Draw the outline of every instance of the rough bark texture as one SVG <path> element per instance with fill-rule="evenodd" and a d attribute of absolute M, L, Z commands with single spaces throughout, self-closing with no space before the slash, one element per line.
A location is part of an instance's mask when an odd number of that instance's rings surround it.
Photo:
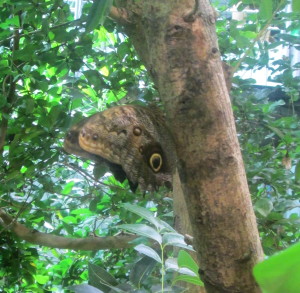
<path fill-rule="evenodd" d="M 189 241 L 193 234 L 190 220 L 188 211 L 184 197 L 178 172 L 177 170 L 173 177 L 173 209 L 175 220 L 175 230 L 184 235 Z M 187 292 L 192 293 L 205 293 L 205 288 L 192 284 L 186 282 L 182 282 L 178 284 L 188 290 Z M 198 264 L 199 266 L 199 262 L 197 259 L 197 254 L 189 252 L 191 255 Z M 193 244 L 189 242 L 188 244 Z"/>
<path fill-rule="evenodd" d="M 148 69 L 157 87 L 165 106 L 171 130 L 175 140 L 178 158 L 178 167 L 181 183 L 190 217 L 194 239 L 194 244 L 201 266 L 199 273 L 205 284 L 207 292 L 260 292 L 252 276 L 252 266 L 262 258 L 262 252 L 238 141 L 229 97 L 224 78 L 215 31 L 216 14 L 207 0 L 171 0 L 165 1 L 157 0 L 145 1 L 123 0 L 117 4 L 127 10 L 126 19 L 123 23 L 126 31 L 145 65 Z"/>

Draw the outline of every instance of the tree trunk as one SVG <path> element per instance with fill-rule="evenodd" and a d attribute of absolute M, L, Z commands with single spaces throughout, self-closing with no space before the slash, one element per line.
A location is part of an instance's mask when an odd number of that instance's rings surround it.
<path fill-rule="evenodd" d="M 208 0 L 150 0 L 126 0 L 120 0 L 117 5 L 125 9 L 119 10 L 124 28 L 134 45 L 140 57 L 149 71 L 164 103 L 170 128 L 174 136 L 178 158 L 178 170 L 191 223 L 195 247 L 201 267 L 199 271 L 207 292 L 260 292 L 252 276 L 252 268 L 262 257 L 262 251 L 239 146 L 229 97 L 225 82 L 217 41 L 215 29 L 216 14 Z M 116 15 L 111 15 L 117 19 Z"/>
<path fill-rule="evenodd" d="M 173 180 L 173 209 L 175 220 L 175 230 L 189 238 L 193 235 L 192 228 L 190 220 L 188 211 L 181 186 L 179 175 L 177 169 L 175 175 L 174 173 Z M 205 293 L 204 288 L 197 285 L 192 284 L 184 282 L 177 284 L 188 290 L 187 292 L 192 293 Z M 197 261 L 197 254 L 189 252 L 194 259 L 199 265 L 199 261 Z"/>

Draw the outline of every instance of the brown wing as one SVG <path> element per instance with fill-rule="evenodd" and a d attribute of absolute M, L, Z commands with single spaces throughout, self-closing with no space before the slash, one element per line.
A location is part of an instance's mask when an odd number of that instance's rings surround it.
<path fill-rule="evenodd" d="M 86 151 L 81 148 L 78 140 L 80 132 L 87 119 L 87 118 L 81 121 L 73 126 L 71 128 L 66 135 L 64 141 L 64 150 L 69 153 L 87 159 L 94 161 L 97 164 L 106 164 L 116 179 L 122 183 L 127 177 L 121 165 L 116 164 L 112 163 L 102 157 Z M 133 184 L 132 182 L 128 182 L 132 191 L 135 191 L 137 188 L 137 184 Z"/>
<path fill-rule="evenodd" d="M 129 105 L 114 107 L 94 115 L 89 118 L 81 125 L 78 140 L 79 147 L 87 153 L 99 156 L 110 162 L 121 166 L 130 182 L 135 185 L 139 183 L 141 190 L 153 191 L 163 184 L 171 186 L 171 172 L 174 168 L 175 161 L 174 146 L 170 133 L 165 125 L 163 117 L 160 111 L 138 106 Z"/>

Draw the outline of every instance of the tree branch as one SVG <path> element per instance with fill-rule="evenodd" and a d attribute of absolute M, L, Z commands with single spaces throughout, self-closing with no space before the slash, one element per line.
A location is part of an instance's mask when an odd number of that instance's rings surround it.
<path fill-rule="evenodd" d="M 0 209 L 0 223 L 3 227 L 3 229 L 12 231 L 18 237 L 21 239 L 37 245 L 47 246 L 48 247 L 64 249 L 83 250 L 92 250 L 115 249 L 121 249 L 133 247 L 134 245 L 129 242 L 139 237 L 135 235 L 123 235 L 102 237 L 96 238 L 97 237 L 85 238 L 69 238 L 46 233 L 39 232 L 35 230 L 28 229 L 25 225 L 19 223 L 12 217 Z"/>

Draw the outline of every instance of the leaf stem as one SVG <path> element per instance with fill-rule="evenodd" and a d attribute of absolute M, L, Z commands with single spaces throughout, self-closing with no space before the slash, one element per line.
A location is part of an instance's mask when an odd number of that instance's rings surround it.
<path fill-rule="evenodd" d="M 165 292 L 164 291 L 164 278 L 165 272 L 164 257 L 164 247 L 165 246 L 161 245 L 161 257 L 162 263 L 161 272 L 162 276 L 161 281 L 161 293 Z"/>

